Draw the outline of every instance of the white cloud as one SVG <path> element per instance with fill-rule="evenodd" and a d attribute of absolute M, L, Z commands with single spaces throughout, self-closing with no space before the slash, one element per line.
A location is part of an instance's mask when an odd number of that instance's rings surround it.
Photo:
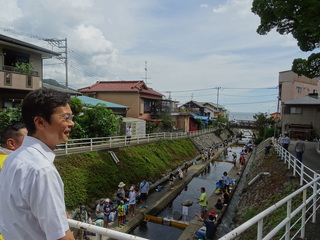
<path fill-rule="evenodd" d="M 261 36 L 256 33 L 260 18 L 251 12 L 252 0 L 223 0 L 200 3 L 196 1 L 124 0 L 120 1 L 104 0 L 38 0 L 0 0 L 2 6 L 0 12 L 1 25 L 9 26 L 18 31 L 50 38 L 68 38 L 69 49 L 75 52 L 77 57 L 69 54 L 69 85 L 78 88 L 90 85 L 99 80 L 116 79 L 143 79 L 145 75 L 144 66 L 146 59 L 148 63 L 148 82 L 153 89 L 164 92 L 173 90 L 172 96 L 183 102 L 189 100 L 192 95 L 202 101 L 216 101 L 216 90 L 175 93 L 174 91 L 218 87 L 222 87 L 222 93 L 229 92 L 231 96 L 251 94 L 253 90 L 240 90 L 244 87 L 268 87 L 277 85 L 278 72 L 290 69 L 293 58 L 305 57 L 308 53 L 301 53 L 291 35 L 282 36 L 274 31 L 265 36 Z M 65 74 L 63 65 L 45 67 L 44 76 L 64 81 Z M 270 107 L 266 103 L 247 106 L 230 105 L 230 110 L 255 111 L 267 111 Z M 239 98 L 221 95 L 221 104 L 243 101 Z M 15 35 L 17 37 L 30 42 L 34 41 L 23 36 Z M 43 46 L 43 41 L 36 44 Z M 244 102 L 254 100 L 247 98 Z"/>
<path fill-rule="evenodd" d="M 0 12 L 0 21 L 1 25 L 6 25 L 9 24 L 15 20 L 20 18 L 22 16 L 22 12 L 20 8 L 17 5 L 17 0 L 0 0 L 0 7 L 1 5 Z M 5 26 L 1 26 L 3 27 Z"/>

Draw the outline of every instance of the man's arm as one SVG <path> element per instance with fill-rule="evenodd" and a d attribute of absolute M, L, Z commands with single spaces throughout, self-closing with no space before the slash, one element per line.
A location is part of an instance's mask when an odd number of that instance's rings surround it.
<path fill-rule="evenodd" d="M 69 229 L 65 232 L 65 236 L 61 238 L 57 239 L 58 240 L 75 240 L 73 233 L 69 230 L 71 229 Z"/>
<path fill-rule="evenodd" d="M 199 218 L 200 221 L 204 221 L 204 219 L 202 218 L 197 214 L 194 215 Z"/>

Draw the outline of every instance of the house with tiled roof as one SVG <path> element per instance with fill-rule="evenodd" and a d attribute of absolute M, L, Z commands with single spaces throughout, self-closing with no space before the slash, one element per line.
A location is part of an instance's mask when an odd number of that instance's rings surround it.
<path fill-rule="evenodd" d="M 156 118 L 158 112 L 161 111 L 163 95 L 149 87 L 142 81 L 97 81 L 96 83 L 90 86 L 79 89 L 77 90 L 85 96 L 91 97 L 105 101 L 111 102 L 130 107 L 127 113 L 127 117 L 138 118 L 147 120 L 151 120 Z"/>

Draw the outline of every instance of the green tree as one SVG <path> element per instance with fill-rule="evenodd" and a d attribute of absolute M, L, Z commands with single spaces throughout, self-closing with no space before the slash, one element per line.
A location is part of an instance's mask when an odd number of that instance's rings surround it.
<path fill-rule="evenodd" d="M 11 107 L 4 109 L 0 109 L 0 134 L 4 128 L 9 125 L 15 122 L 22 122 L 21 110 L 20 108 L 15 108 Z"/>
<path fill-rule="evenodd" d="M 83 103 L 79 98 L 75 97 L 71 97 L 70 102 L 70 106 L 72 110 L 73 114 L 73 115 L 78 116 L 83 112 L 84 105 L 83 104 Z"/>
<path fill-rule="evenodd" d="M 91 138 L 98 137 L 112 136 L 119 131 L 122 118 L 113 114 L 113 110 L 107 109 L 107 105 L 100 103 L 94 106 L 89 104 L 86 108 L 83 108 L 83 114 L 79 115 L 80 116 L 75 117 L 75 122 L 80 125 L 75 127 L 82 132 L 80 132 L 80 136 L 81 135 L 85 134 L 86 136 Z"/>
<path fill-rule="evenodd" d="M 274 121 L 271 116 L 269 118 L 267 113 L 262 113 L 260 112 L 256 114 L 252 117 L 255 119 L 255 126 L 258 132 L 259 137 L 265 138 L 267 136 L 264 134 L 271 132 L 272 132 L 272 130 L 268 130 L 273 127 Z"/>
<path fill-rule="evenodd" d="M 159 113 L 159 118 L 161 121 L 161 122 L 160 126 L 162 131 L 170 131 L 172 130 L 174 125 L 174 121 L 170 114 L 171 113 L 167 111 L 163 111 Z"/>
<path fill-rule="evenodd" d="M 252 8 L 251 11 L 260 17 L 260 24 L 258 27 L 257 32 L 262 35 L 265 35 L 275 28 L 277 32 L 282 35 L 291 33 L 293 37 L 297 40 L 299 48 L 303 51 L 311 51 L 320 47 L 320 33 L 319 29 L 320 23 L 320 18 L 319 14 L 320 10 L 320 0 L 253 0 Z M 295 59 L 293 62 L 292 70 L 300 75 L 302 74 L 311 78 L 319 76 L 320 54 L 316 53 L 311 55 L 308 60 L 300 59 Z"/>

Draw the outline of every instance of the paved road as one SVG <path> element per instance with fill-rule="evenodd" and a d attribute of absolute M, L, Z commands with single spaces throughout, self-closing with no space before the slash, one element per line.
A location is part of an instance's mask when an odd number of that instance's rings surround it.
<path fill-rule="evenodd" d="M 317 144 L 317 142 L 305 142 L 306 149 L 304 154 L 303 155 L 303 163 L 310 168 L 318 173 L 320 173 L 320 154 L 318 154 L 316 150 Z M 308 222 L 306 226 L 306 234 L 304 239 L 302 240 L 313 240 L 320 239 L 320 230 L 319 226 L 320 218 L 320 212 L 318 209 L 317 212 L 316 223 L 312 223 L 311 221 Z M 295 155 L 294 150 L 294 148 L 296 141 L 292 141 L 289 147 L 289 152 Z M 302 238 L 298 238 L 296 239 L 300 239 Z"/>
<path fill-rule="evenodd" d="M 320 154 L 318 154 L 316 150 L 317 144 L 317 142 L 305 142 L 306 149 L 304 154 L 303 155 L 303 163 L 310 168 L 315 171 L 319 173 L 320 173 Z M 289 152 L 295 156 L 294 148 L 296 141 L 291 141 L 291 143 L 289 147 Z"/>

